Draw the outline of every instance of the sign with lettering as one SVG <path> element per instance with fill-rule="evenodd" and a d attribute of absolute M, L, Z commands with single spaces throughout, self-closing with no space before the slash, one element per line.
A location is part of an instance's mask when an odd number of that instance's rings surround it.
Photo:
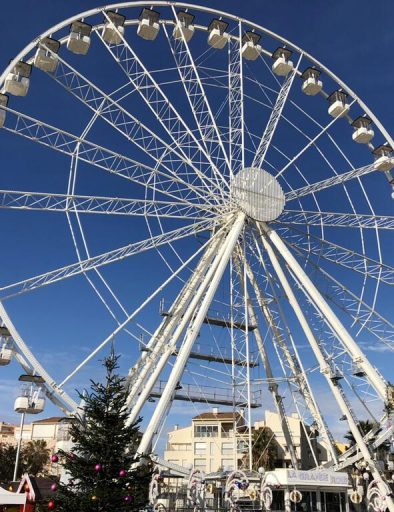
<path fill-rule="evenodd" d="M 302 470 L 298 470 L 289 469 L 287 472 L 287 483 L 292 483 L 297 484 L 305 482 L 306 483 L 310 483 L 319 484 L 323 486 L 326 484 L 330 485 L 347 486 L 348 484 L 348 477 L 347 473 L 344 473 L 320 470 L 321 471 L 313 470 L 308 471 Z"/>
<path fill-rule="evenodd" d="M 324 487 L 346 487 L 349 485 L 347 472 L 335 472 L 327 470 L 298 470 L 281 468 L 267 473 L 267 481 L 269 485 L 307 486 Z"/>

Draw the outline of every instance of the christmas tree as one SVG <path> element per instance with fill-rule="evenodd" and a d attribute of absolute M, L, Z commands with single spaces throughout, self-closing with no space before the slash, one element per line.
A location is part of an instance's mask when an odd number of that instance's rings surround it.
<path fill-rule="evenodd" d="M 135 455 L 141 435 L 138 426 L 139 421 L 127 427 L 126 422 L 128 414 L 125 406 L 127 395 L 125 380 L 116 373 L 118 358 L 112 353 L 103 363 L 106 370 L 106 378 L 104 384 L 91 381 L 91 391 L 80 396 L 84 403 L 83 414 L 77 416 L 71 421 L 70 433 L 74 444 L 70 452 L 60 451 L 52 457 L 52 462 L 62 465 L 69 477 L 68 483 L 56 483 L 52 485 L 53 495 L 47 505 L 48 509 L 66 512 L 109 512 L 114 511 L 118 512 L 139 510 L 148 502 L 148 490 L 151 470 L 146 461 L 136 469 L 132 469 L 134 464 L 141 459 Z"/>

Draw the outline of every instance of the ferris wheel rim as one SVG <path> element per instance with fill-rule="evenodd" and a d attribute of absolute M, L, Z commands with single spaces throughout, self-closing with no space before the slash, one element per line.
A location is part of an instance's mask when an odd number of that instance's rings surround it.
<path fill-rule="evenodd" d="M 370 109 L 349 86 L 327 67 L 312 55 L 285 38 L 261 25 L 257 24 L 239 16 L 232 15 L 231 13 L 195 4 L 180 2 L 169 0 L 154 0 L 152 3 L 145 0 L 138 0 L 136 1 L 118 2 L 81 12 L 62 21 L 43 32 L 30 43 L 23 48 L 4 70 L 0 76 L 0 87 L 2 87 L 7 75 L 19 60 L 23 60 L 23 58 L 37 46 L 41 39 L 51 36 L 51 34 L 68 26 L 73 22 L 86 17 L 95 15 L 107 10 L 148 6 L 163 7 L 174 6 L 172 7 L 190 8 L 216 15 L 223 16 L 231 20 L 247 25 L 264 33 L 290 47 L 294 50 L 302 54 L 309 60 L 330 77 L 353 98 L 373 121 L 389 144 L 394 148 L 394 141 L 381 122 Z M 126 20 L 126 24 L 135 24 L 138 20 Z"/>

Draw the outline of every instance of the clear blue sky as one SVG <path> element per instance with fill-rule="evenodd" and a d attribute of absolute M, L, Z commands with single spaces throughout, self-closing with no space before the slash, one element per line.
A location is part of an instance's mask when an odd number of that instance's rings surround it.
<path fill-rule="evenodd" d="M 201 1 L 202 5 L 225 10 L 260 24 L 290 40 L 313 55 L 345 81 L 370 107 L 390 133 L 394 133 L 394 109 L 392 98 L 394 87 L 393 54 L 394 33 L 391 26 L 394 13 L 394 4 L 386 0 L 353 0 L 328 2 L 308 0 L 265 1 L 249 0 L 224 2 L 219 0 Z M 113 325 L 81 278 L 76 283 L 59 286 L 55 294 L 43 290 L 33 305 L 24 297 L 9 308 L 18 318 L 17 325 L 28 342 L 55 376 L 64 376 L 64 369 L 84 357 L 89 347 L 111 330 Z M 0 259 L 2 263 L 1 283 L 5 284 L 30 274 L 30 267 L 39 272 L 71 262 L 70 237 L 59 237 L 58 233 L 65 228 L 64 219 L 55 219 L 43 227 L 38 213 L 19 217 L 1 212 L 2 240 L 13 240 L 12 245 L 7 244 Z M 77 2 L 54 0 L 17 0 L 2 7 L 3 23 L 0 38 L 0 66 L 5 67 L 10 59 L 28 43 L 53 24 L 84 10 L 98 6 L 96 2 L 84 0 Z M 113 279 L 120 288 L 121 297 L 129 307 L 145 295 L 146 287 L 163 278 L 155 256 L 144 256 L 145 272 L 122 282 L 128 264 L 121 264 L 114 270 Z M 127 219 L 105 219 L 100 227 L 87 223 L 93 255 L 109 247 L 116 231 L 116 244 L 125 244 L 138 238 L 138 229 Z M 21 187 L 47 190 L 52 185 L 56 191 L 64 190 L 65 178 L 43 172 L 40 151 L 32 149 L 28 169 L 21 170 Z M 15 363 L 8 368 L 0 368 L 0 418 L 15 422 L 20 419 L 12 411 L 13 400 L 17 392 L 16 379 L 20 371 Z M 9 138 L 0 138 L 2 189 L 10 186 L 9 174 L 14 166 L 23 166 L 18 144 Z M 370 353 L 387 378 L 392 374 L 393 355 Z M 100 375 L 96 365 L 91 365 L 70 387 L 85 387 L 87 377 Z M 125 349 L 128 338 L 121 336 L 119 342 L 123 353 L 122 370 L 129 366 L 133 358 Z M 186 424 L 193 412 L 189 408 L 184 415 L 178 404 L 176 413 L 171 420 Z M 386 214 L 394 214 L 394 207 L 385 199 Z M 54 167 L 62 161 L 54 154 L 52 162 L 44 162 Z M 54 407 L 48 407 L 46 414 L 58 414 Z M 64 117 L 71 123 L 64 103 Z M 384 240 L 392 248 L 392 237 Z M 332 422 L 338 414 L 331 410 Z M 130 289 L 134 300 L 129 300 Z M 38 317 L 37 310 L 45 313 Z M 101 187 L 108 185 L 103 181 Z"/>

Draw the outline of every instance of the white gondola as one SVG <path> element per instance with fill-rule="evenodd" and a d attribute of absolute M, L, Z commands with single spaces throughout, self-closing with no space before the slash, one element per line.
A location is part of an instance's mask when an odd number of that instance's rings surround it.
<path fill-rule="evenodd" d="M 364 377 L 366 374 L 364 370 L 357 364 L 353 364 L 352 369 L 352 375 L 356 376 L 357 377 Z"/>
<path fill-rule="evenodd" d="M 92 26 L 86 23 L 80 21 L 76 21 L 71 24 L 70 33 L 67 42 L 67 49 L 73 53 L 79 55 L 86 55 L 90 47 L 91 41 L 90 33 L 91 35 Z"/>
<path fill-rule="evenodd" d="M 2 108 L 1 107 L 7 107 L 8 103 L 8 96 L 0 93 L 0 128 L 4 126 L 5 121 L 6 117 L 6 110 L 5 110 Z"/>
<path fill-rule="evenodd" d="M 252 61 L 256 60 L 260 55 L 262 51 L 262 47 L 258 44 L 261 38 L 260 35 L 253 32 L 248 31 L 243 35 L 242 39 L 242 43 L 241 54 L 244 59 Z"/>
<path fill-rule="evenodd" d="M 139 22 L 137 30 L 137 35 L 146 40 L 151 41 L 155 40 L 158 34 L 160 29 L 159 20 L 160 14 L 153 10 L 144 8 L 141 13 L 139 18 Z"/>
<path fill-rule="evenodd" d="M 13 354 L 12 346 L 12 342 L 11 335 L 7 327 L 5 325 L 0 327 L 0 366 L 6 366 L 11 362 Z"/>
<path fill-rule="evenodd" d="M 292 54 L 290 50 L 281 47 L 276 49 L 272 56 L 274 60 L 274 64 L 272 65 L 272 69 L 273 73 L 279 76 L 286 76 L 292 71 L 294 67 L 293 62 L 289 60 Z"/>
<path fill-rule="evenodd" d="M 336 368 L 332 368 L 329 372 L 329 377 L 332 382 L 336 383 L 340 380 L 343 379 L 343 374 Z"/>
<path fill-rule="evenodd" d="M 371 123 L 371 119 L 365 116 L 360 116 L 351 123 L 355 130 L 352 135 L 353 140 L 358 143 L 367 144 L 371 141 L 374 136 L 374 132 L 372 128 L 370 128 Z"/>
<path fill-rule="evenodd" d="M 385 172 L 390 171 L 394 166 L 394 159 L 391 155 L 393 151 L 390 145 L 384 144 L 379 146 L 373 150 L 373 154 L 375 158 L 376 169 Z"/>
<path fill-rule="evenodd" d="M 226 46 L 229 41 L 230 35 L 226 32 L 227 26 L 228 28 L 228 23 L 218 19 L 214 19 L 208 27 L 208 45 L 209 45 L 216 49 L 222 49 Z"/>
<path fill-rule="evenodd" d="M 103 40 L 109 44 L 120 44 L 122 41 L 122 37 L 124 33 L 124 24 L 126 19 L 124 15 L 111 11 L 107 11 L 106 14 L 110 20 L 107 19 L 103 28 L 102 35 Z"/>
<path fill-rule="evenodd" d="M 179 11 L 177 14 L 177 18 L 173 32 L 173 37 L 176 39 L 182 39 L 184 38 L 186 42 L 189 42 L 194 34 L 195 28 L 193 24 L 194 19 L 194 15 L 185 11 Z"/>
<path fill-rule="evenodd" d="M 45 405 L 45 399 L 42 395 L 42 388 L 35 386 L 28 386 L 22 388 L 21 395 L 17 397 L 14 404 L 14 408 L 15 412 L 21 413 L 32 414 L 38 414 L 44 411 Z"/>
<path fill-rule="evenodd" d="M 16 96 L 26 96 L 29 89 L 30 82 L 29 78 L 31 73 L 32 66 L 24 61 L 19 61 L 12 70 L 7 76 L 5 80 L 4 87 L 4 91 L 9 94 Z"/>
<path fill-rule="evenodd" d="M 309 67 L 302 73 L 301 77 L 303 81 L 302 86 L 302 92 L 309 96 L 313 96 L 318 94 L 322 89 L 322 81 L 319 79 L 321 72 L 317 69 Z"/>
<path fill-rule="evenodd" d="M 13 351 L 10 347 L 8 343 L 3 343 L 0 347 L 0 366 L 5 366 L 9 364 L 10 364 L 13 355 Z"/>
<path fill-rule="evenodd" d="M 57 54 L 59 50 L 60 46 L 59 41 L 46 37 L 40 41 L 39 46 L 37 49 L 33 62 L 35 67 L 43 71 L 51 73 L 55 71 L 57 67 L 58 63 L 58 59 Z"/>
<path fill-rule="evenodd" d="M 327 98 L 330 104 L 328 109 L 328 113 L 333 117 L 343 117 L 349 112 L 350 106 L 346 101 L 347 98 L 347 94 L 340 90 L 335 91 Z"/>

